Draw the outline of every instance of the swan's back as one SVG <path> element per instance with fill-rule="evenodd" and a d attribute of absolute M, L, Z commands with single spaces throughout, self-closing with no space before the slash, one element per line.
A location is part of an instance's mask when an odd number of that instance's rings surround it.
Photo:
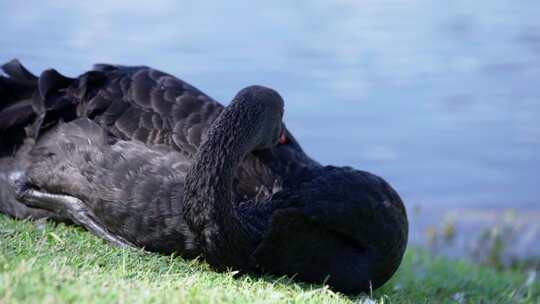
<path fill-rule="evenodd" d="M 61 121 L 68 122 L 81 117 L 89 118 L 110 134 L 112 138 L 123 140 L 133 140 L 143 143 L 147 146 L 160 145 L 168 146 L 191 160 L 206 135 L 207 130 L 222 110 L 223 106 L 191 85 L 173 76 L 145 66 L 130 67 L 102 64 L 76 78 L 68 78 L 53 70 L 45 70 L 39 77 L 35 77 L 17 61 L 13 60 L 2 67 L 6 75 L 0 78 L 0 155 L 9 155 L 16 150 L 25 136 L 38 139 Z M 262 192 L 271 193 L 275 185 L 296 181 L 295 173 L 304 166 L 316 164 L 303 151 L 292 135 L 287 131 L 288 143 L 258 155 L 248 155 L 236 174 L 235 191 L 239 198 L 255 197 Z"/>
<path fill-rule="evenodd" d="M 204 136 L 205 132 L 220 112 L 223 106 L 191 85 L 173 76 L 145 66 L 128 67 L 102 64 L 76 78 L 68 78 L 53 70 L 45 70 L 38 78 L 31 74 L 15 59 L 1 67 L 7 76 L 0 76 L 0 132 L 19 125 L 27 125 L 32 121 L 33 137 L 37 137 L 40 133 L 60 120 L 69 121 L 79 117 L 88 117 L 120 139 L 134 139 L 147 144 L 166 144 L 188 156 L 193 155 Z"/>
<path fill-rule="evenodd" d="M 134 139 L 147 144 L 166 144 L 188 156 L 192 156 L 196 151 L 206 131 L 223 108 L 220 104 L 194 87 L 183 81 L 170 75 L 148 67 L 130 67 L 107 65 L 97 65 L 95 70 L 87 73 L 79 78 L 77 87 L 72 95 L 80 95 L 84 90 L 87 94 L 77 105 L 77 117 L 89 117 L 111 132 L 114 136 L 124 139 Z"/>

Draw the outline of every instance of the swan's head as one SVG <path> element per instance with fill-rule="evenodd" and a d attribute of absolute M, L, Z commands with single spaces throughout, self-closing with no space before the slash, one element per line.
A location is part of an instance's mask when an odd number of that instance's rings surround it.
<path fill-rule="evenodd" d="M 254 254 L 254 259 L 260 268 L 271 273 L 295 276 L 301 280 L 319 283 L 325 282 L 337 290 L 348 293 L 356 293 L 377 288 L 386 282 L 393 274 L 400 264 L 406 247 L 408 228 L 406 213 L 400 197 L 383 179 L 372 174 L 347 167 L 337 167 L 327 166 L 318 168 L 297 188 L 276 193 L 272 199 L 275 208 L 263 240 Z"/>
<path fill-rule="evenodd" d="M 261 117 L 260 121 L 256 122 L 258 126 L 257 128 L 259 132 L 253 137 L 257 142 L 254 150 L 258 150 L 267 149 L 276 146 L 284 134 L 284 129 L 282 121 L 284 110 L 284 103 L 282 97 L 274 90 L 263 86 L 253 85 L 240 90 L 234 98 L 230 107 L 243 107 L 242 111 L 237 111 L 247 116 L 243 119 L 249 119 L 250 117 Z"/>

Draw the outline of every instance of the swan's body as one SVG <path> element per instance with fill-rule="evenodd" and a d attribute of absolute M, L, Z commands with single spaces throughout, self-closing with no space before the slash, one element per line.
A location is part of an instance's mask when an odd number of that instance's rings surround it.
<path fill-rule="evenodd" d="M 351 169 L 319 165 L 305 154 L 290 133 L 286 131 L 288 143 L 276 145 L 281 126 L 280 97 L 272 90 L 256 88 L 241 92 L 226 109 L 193 87 L 171 76 L 145 67 L 129 68 L 103 66 L 76 79 L 65 79 L 51 71 L 46 72 L 37 80 L 31 78 L 23 68 L 12 62 L 7 71 L 11 78 L 0 78 L 4 83 L 4 105 L 0 102 L 0 130 L 4 131 L 0 162 L 0 211 L 16 217 L 52 217 L 58 220 L 72 220 L 113 242 L 133 245 L 160 252 L 177 252 L 187 257 L 201 254 L 218 270 L 227 267 L 291 275 L 310 282 L 327 282 L 338 290 L 355 292 L 384 284 L 399 266 L 407 242 L 407 223 L 405 211 L 399 196 L 384 180 L 369 173 Z M 15 137 L 18 133 L 35 138 L 22 141 Z M 39 94 L 29 89 L 37 83 Z M 60 119 L 73 122 L 58 125 Z M 17 194 L 24 204 L 14 200 Z"/>

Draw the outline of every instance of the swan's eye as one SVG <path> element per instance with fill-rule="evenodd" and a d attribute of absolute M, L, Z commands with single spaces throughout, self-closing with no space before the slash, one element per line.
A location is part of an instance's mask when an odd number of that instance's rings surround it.
<path fill-rule="evenodd" d="M 279 143 L 282 144 L 286 144 L 287 142 L 287 138 L 285 132 L 285 130 L 283 129 L 279 138 Z"/>

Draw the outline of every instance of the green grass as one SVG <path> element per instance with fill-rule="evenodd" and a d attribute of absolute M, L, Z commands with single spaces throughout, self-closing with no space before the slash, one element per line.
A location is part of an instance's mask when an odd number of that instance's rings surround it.
<path fill-rule="evenodd" d="M 420 249 L 408 250 L 403 266 L 392 280 L 372 295 L 349 297 L 333 292 L 324 286 L 295 283 L 286 278 L 244 276 L 234 279 L 234 273 L 215 273 L 204 262 L 184 260 L 178 257 L 146 253 L 139 251 L 114 248 L 80 228 L 37 222 L 16 221 L 0 215 L 0 303 L 192 303 L 221 303 L 225 302 L 246 303 L 375 303 L 540 303 L 540 283 L 525 272 L 513 271 L 500 272 L 461 261 L 451 261 L 433 256 Z"/>

